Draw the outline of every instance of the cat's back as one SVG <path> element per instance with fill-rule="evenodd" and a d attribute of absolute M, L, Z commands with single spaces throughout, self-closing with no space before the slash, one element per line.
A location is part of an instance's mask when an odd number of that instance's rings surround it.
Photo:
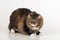
<path fill-rule="evenodd" d="M 26 16 L 31 12 L 30 9 L 24 8 L 19 8 L 15 10 L 14 10 L 10 16 L 10 20 L 15 20 L 19 15 L 21 18 Z"/>
<path fill-rule="evenodd" d="M 11 15 L 15 15 L 15 16 L 19 15 L 22 16 L 27 15 L 31 12 L 30 9 L 24 8 L 19 8 L 15 10 L 14 10 Z"/>

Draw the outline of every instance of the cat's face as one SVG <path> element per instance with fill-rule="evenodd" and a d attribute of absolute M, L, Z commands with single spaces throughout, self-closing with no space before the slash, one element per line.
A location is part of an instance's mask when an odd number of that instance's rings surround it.
<path fill-rule="evenodd" d="M 38 22 L 38 19 L 37 18 L 33 19 L 31 16 L 29 19 L 29 22 L 30 26 L 37 26 Z"/>
<path fill-rule="evenodd" d="M 39 30 L 39 28 L 37 26 L 39 22 L 40 16 L 41 15 L 35 14 L 31 14 L 29 15 L 28 16 L 28 24 L 32 30 Z"/>

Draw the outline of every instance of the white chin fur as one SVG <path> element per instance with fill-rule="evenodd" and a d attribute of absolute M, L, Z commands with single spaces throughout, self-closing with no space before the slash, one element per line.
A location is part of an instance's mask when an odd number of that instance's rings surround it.
<path fill-rule="evenodd" d="M 33 24 L 32 24 L 31 26 L 37 26 Z"/>
<path fill-rule="evenodd" d="M 11 29 L 11 33 L 15 33 L 14 29 Z"/>
<path fill-rule="evenodd" d="M 37 27 L 33 27 L 32 30 L 39 30 L 39 28 Z"/>

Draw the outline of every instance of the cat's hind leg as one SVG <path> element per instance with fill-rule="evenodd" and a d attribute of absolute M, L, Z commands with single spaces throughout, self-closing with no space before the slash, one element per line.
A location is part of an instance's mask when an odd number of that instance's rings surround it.
<path fill-rule="evenodd" d="M 9 33 L 15 33 L 15 30 L 14 30 L 12 25 L 10 23 L 8 29 L 9 29 Z"/>

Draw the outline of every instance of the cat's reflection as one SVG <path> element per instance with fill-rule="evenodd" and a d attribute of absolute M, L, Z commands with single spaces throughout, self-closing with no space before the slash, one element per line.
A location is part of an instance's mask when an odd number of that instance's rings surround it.
<path fill-rule="evenodd" d="M 12 33 L 14 34 L 10 33 L 9 34 L 9 40 L 39 40 L 39 36 L 35 35 L 34 34 L 34 38 L 33 36 L 23 35 L 19 33 Z"/>

